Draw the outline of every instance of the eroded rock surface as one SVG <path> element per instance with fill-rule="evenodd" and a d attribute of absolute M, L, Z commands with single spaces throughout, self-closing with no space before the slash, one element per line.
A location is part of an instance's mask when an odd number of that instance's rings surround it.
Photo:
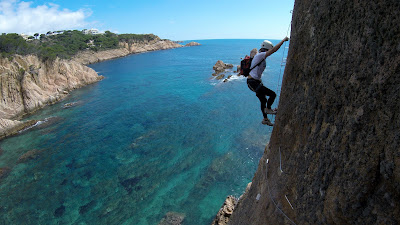
<path fill-rule="evenodd" d="M 217 215 L 211 225 L 224 225 L 228 224 L 230 217 L 231 216 L 236 205 L 238 200 L 233 196 L 228 196 L 225 201 L 223 205 L 220 209 Z"/>
<path fill-rule="evenodd" d="M 270 142 L 261 159 L 248 194 L 240 200 L 231 217 L 229 224 L 292 224 L 291 220 L 297 224 L 400 224 L 400 137 L 400 88 L 400 27 L 395 24 L 400 24 L 400 2 L 396 0 L 360 1 L 318 1 L 304 0 L 295 2 L 293 17 L 290 46 L 276 121 Z M 261 196 L 257 202 L 257 194 Z"/>

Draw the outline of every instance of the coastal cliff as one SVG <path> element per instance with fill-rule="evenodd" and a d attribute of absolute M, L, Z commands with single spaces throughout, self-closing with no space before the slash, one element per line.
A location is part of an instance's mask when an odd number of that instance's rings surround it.
<path fill-rule="evenodd" d="M 8 58 L 0 58 L 0 139 L 16 134 L 18 131 L 33 125 L 37 121 L 21 121 L 15 120 L 28 113 L 31 113 L 45 106 L 59 101 L 69 94 L 70 91 L 101 80 L 104 76 L 99 76 L 94 70 L 84 65 L 88 64 L 125 56 L 131 54 L 182 47 L 184 46 L 168 40 L 162 40 L 156 36 L 155 40 L 128 43 L 124 41 L 120 43 L 121 48 L 96 52 L 92 51 L 84 51 L 80 52 L 70 60 L 58 59 L 44 62 L 36 56 L 32 55 L 22 56 L 18 55 Z"/>
<path fill-rule="evenodd" d="M 270 141 L 265 150 L 249 189 L 239 201 L 229 219 L 229 225 L 258 224 L 400 224 L 400 131 L 399 127 L 400 117 L 400 46 L 399 42 L 400 38 L 400 2 L 396 0 L 360 1 L 318 1 L 304 0 L 295 2 L 293 14 L 290 48 L 282 86 L 278 112 Z"/>
<path fill-rule="evenodd" d="M 185 47 L 182 45 L 169 40 L 162 40 L 158 37 L 153 40 L 149 41 L 131 42 L 130 43 L 126 42 L 120 42 L 119 44 L 121 48 L 102 51 L 97 52 L 93 51 L 84 51 L 80 52 L 72 59 L 83 64 L 89 64 L 103 61 L 115 58 L 126 56 L 130 54 L 134 54 L 152 51 L 169 49 L 176 48 Z"/>
<path fill-rule="evenodd" d="M 54 61 L 49 61 L 43 62 L 38 57 L 33 55 L 23 56 L 16 55 L 11 58 L 13 59 L 3 58 L 0 59 L 0 97 L 1 101 L 0 108 L 0 118 L 7 119 L 18 117 L 36 110 L 48 104 L 55 103 L 67 95 L 69 91 L 98 81 L 103 78 L 97 74 L 94 70 L 75 61 L 58 59 Z"/>

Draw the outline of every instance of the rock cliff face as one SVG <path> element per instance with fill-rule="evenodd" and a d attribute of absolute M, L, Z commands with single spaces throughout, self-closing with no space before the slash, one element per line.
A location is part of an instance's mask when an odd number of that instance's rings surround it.
<path fill-rule="evenodd" d="M 130 43 L 124 42 L 120 42 L 120 46 L 123 48 L 118 49 L 108 50 L 99 52 L 89 51 L 84 51 L 77 54 L 74 58 L 74 60 L 83 64 L 89 64 L 107 60 L 111 59 L 125 56 L 131 54 L 147 52 L 152 51 L 170 49 L 174 48 L 185 47 L 182 45 L 169 40 L 162 40 L 157 38 L 151 41 L 135 42 Z"/>
<path fill-rule="evenodd" d="M 13 57 L 12 62 L 7 58 L 0 58 L 0 97 L 1 101 L 0 108 L 0 118 L 13 118 L 33 111 L 44 106 L 55 102 L 63 98 L 69 91 L 100 80 L 103 76 L 100 76 L 92 69 L 74 61 L 57 59 L 53 62 L 47 62 L 43 63 L 38 57 L 32 55 L 26 56 L 17 56 Z"/>
<path fill-rule="evenodd" d="M 67 95 L 69 91 L 98 81 L 103 78 L 92 69 L 74 61 L 57 59 L 53 62 L 47 62 L 43 63 L 38 57 L 32 55 L 26 56 L 21 56 L 15 55 L 11 61 L 7 58 L 0 58 L 0 138 L 15 134 L 18 130 L 26 127 L 32 125 L 33 121 L 25 123 L 18 121 L 7 119 L 19 117 L 27 113 L 30 113 L 49 104 L 55 103 Z"/>
<path fill-rule="evenodd" d="M 269 145 L 266 148 L 248 193 L 239 200 L 228 224 L 400 224 L 400 112 L 400 19 L 400 4 L 399 0 L 355 1 L 321 0 L 323 1 L 303 0 L 295 2 L 292 25 L 291 40 L 288 60 L 285 72 L 276 121 Z"/>

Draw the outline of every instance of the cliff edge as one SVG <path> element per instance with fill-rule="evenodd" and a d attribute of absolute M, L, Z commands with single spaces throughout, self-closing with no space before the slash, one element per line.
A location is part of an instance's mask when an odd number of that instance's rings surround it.
<path fill-rule="evenodd" d="M 400 43 L 400 2 L 396 0 L 358 1 L 319 1 L 303 0 L 296 1 L 293 13 L 292 28 L 289 55 L 284 77 L 276 121 L 270 142 L 266 148 L 249 190 L 236 206 L 228 224 L 235 225 L 256 224 L 400 224 L 400 218 L 400 112 Z"/>

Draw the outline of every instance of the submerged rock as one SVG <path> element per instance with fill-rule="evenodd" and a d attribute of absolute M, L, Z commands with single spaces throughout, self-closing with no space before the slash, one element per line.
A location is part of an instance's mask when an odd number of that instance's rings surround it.
<path fill-rule="evenodd" d="M 65 103 L 62 108 L 67 109 L 65 108 L 70 108 L 78 105 L 82 102 L 79 101 L 75 101 L 77 102 L 73 102 Z"/>
<path fill-rule="evenodd" d="M 93 200 L 88 203 L 84 205 L 79 207 L 79 214 L 84 214 L 91 210 L 92 209 L 96 206 L 96 202 L 97 201 Z"/>
<path fill-rule="evenodd" d="M 133 190 L 140 190 L 142 187 L 140 185 L 136 185 L 142 180 L 142 177 L 135 177 L 127 179 L 119 183 L 125 188 L 125 190 L 129 193 L 127 194 L 131 194 Z"/>
<path fill-rule="evenodd" d="M 224 79 L 223 83 L 224 81 L 224 83 L 229 81 L 229 80 L 232 76 L 233 75 L 229 75 L 226 79 Z"/>
<path fill-rule="evenodd" d="M 0 168 L 0 180 L 8 176 L 11 171 L 12 170 L 8 167 L 2 167 L 4 168 Z"/>
<path fill-rule="evenodd" d="M 55 210 L 54 215 L 56 217 L 60 217 L 64 214 L 65 210 L 65 206 L 63 205 L 60 206 L 60 207 Z"/>
<path fill-rule="evenodd" d="M 63 120 L 65 118 L 53 116 L 51 117 L 46 118 L 42 121 L 39 121 L 34 128 L 37 129 L 43 129 L 53 125 Z"/>
<path fill-rule="evenodd" d="M 168 212 L 160 222 L 158 225 L 181 225 L 185 217 L 185 214 L 174 212 Z"/>
<path fill-rule="evenodd" d="M 34 149 L 32 150 L 31 150 L 27 152 L 21 156 L 19 157 L 18 162 L 19 163 L 24 163 L 30 160 L 38 158 L 40 154 L 43 150 L 40 150 Z"/>

